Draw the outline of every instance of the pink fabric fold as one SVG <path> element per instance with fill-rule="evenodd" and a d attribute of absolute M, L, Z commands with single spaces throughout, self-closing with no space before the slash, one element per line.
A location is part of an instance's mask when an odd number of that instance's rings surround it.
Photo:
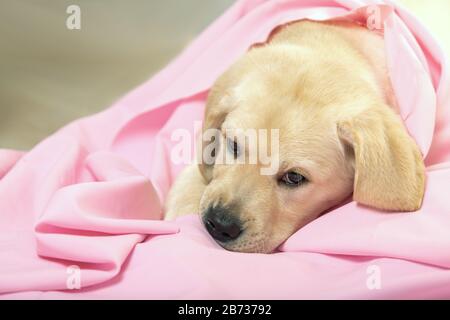
<path fill-rule="evenodd" d="M 23 155 L 24 153 L 20 151 L 1 149 L 0 150 L 0 160 L 1 158 L 0 167 L 0 179 L 8 172 L 11 170 L 11 169 L 16 163 Z"/>
<path fill-rule="evenodd" d="M 53 299 L 205 299 L 249 298 L 254 299 L 344 298 L 375 299 L 450 298 L 450 203 L 447 196 L 450 189 L 450 87 L 447 58 L 431 35 L 412 15 L 392 1 L 346 0 L 240 0 L 204 32 L 173 62 L 158 74 L 102 113 L 76 121 L 45 140 L 26 154 L 7 150 L 0 150 L 0 298 Z M 207 93 L 215 79 L 254 43 L 264 42 L 272 30 L 281 24 L 305 18 L 319 20 L 343 18 L 365 23 L 374 4 L 380 9 L 390 75 L 407 129 L 420 146 L 427 164 L 427 189 L 423 207 L 418 213 L 386 214 L 351 203 L 343 205 L 301 229 L 281 246 L 278 253 L 270 255 L 233 253 L 223 250 L 210 238 L 195 214 L 172 222 L 162 221 L 162 204 L 173 181 L 183 166 L 172 163 L 170 154 L 176 142 L 170 138 L 173 131 L 181 127 L 194 134 L 196 121 L 202 120 Z M 369 285 L 373 269 L 378 271 L 379 285 L 376 289 Z"/>

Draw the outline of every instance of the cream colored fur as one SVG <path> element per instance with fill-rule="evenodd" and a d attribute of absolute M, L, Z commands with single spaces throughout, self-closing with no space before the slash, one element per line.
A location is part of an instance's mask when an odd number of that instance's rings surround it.
<path fill-rule="evenodd" d="M 198 212 L 202 214 L 208 207 L 218 202 L 239 208 L 235 213 L 244 222 L 245 232 L 238 240 L 222 246 L 229 250 L 245 252 L 271 252 L 296 231 L 351 196 L 360 204 L 391 212 L 417 210 L 421 206 L 425 185 L 425 171 L 421 153 L 397 114 L 397 106 L 387 72 L 382 37 L 362 27 L 346 22 L 333 22 L 323 23 L 303 21 L 285 26 L 265 44 L 252 49 L 219 78 L 211 90 L 207 101 L 204 129 L 219 128 L 223 131 L 228 128 L 280 129 L 280 172 L 273 176 L 262 176 L 259 171 L 260 165 L 239 165 L 189 166 L 180 176 L 172 188 L 166 206 L 166 218 L 172 219 L 180 215 Z M 291 189 L 278 185 L 277 177 L 290 170 L 295 170 L 308 178 L 309 183 L 296 189 Z M 226 150 L 222 147 L 218 155 Z"/>

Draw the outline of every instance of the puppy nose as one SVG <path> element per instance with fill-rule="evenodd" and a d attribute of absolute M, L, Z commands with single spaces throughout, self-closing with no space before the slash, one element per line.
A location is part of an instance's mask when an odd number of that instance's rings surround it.
<path fill-rule="evenodd" d="M 210 208 L 205 215 L 203 220 L 207 230 L 212 237 L 216 240 L 222 242 L 228 242 L 234 240 L 239 237 L 242 231 L 242 227 L 241 223 L 238 218 L 234 217 L 226 208 L 220 206 L 218 207 Z"/>

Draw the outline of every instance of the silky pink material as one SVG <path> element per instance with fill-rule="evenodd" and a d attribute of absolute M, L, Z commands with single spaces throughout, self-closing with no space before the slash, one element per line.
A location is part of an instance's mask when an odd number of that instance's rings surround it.
<path fill-rule="evenodd" d="M 360 298 L 450 298 L 450 104 L 447 59 L 426 29 L 404 10 L 390 1 L 314 0 L 279 1 L 240 0 L 204 32 L 186 51 L 164 70 L 104 112 L 72 123 L 44 141 L 26 154 L 4 150 L 0 152 L 0 287 L 1 298 L 75 299 L 114 298 L 162 299 L 241 298 Z M 428 167 L 426 192 L 423 208 L 417 213 L 387 214 L 349 203 L 321 217 L 296 233 L 273 255 L 231 253 L 223 250 L 208 236 L 196 215 L 187 216 L 172 223 L 161 221 L 163 201 L 173 180 L 182 167 L 172 165 L 169 152 L 176 142 L 170 140 L 172 130 L 182 127 L 192 131 L 196 120 L 201 120 L 207 91 L 215 79 L 253 44 L 264 41 L 276 25 L 304 18 L 323 20 L 344 16 L 365 23 L 368 16 L 366 6 L 374 3 L 391 5 L 381 8 L 386 42 L 386 52 L 391 78 L 407 128 L 422 149 Z M 81 269 L 81 289 L 67 290 L 67 280 L 73 264 Z M 379 271 L 381 288 L 371 291 L 367 283 L 374 268 Z"/>

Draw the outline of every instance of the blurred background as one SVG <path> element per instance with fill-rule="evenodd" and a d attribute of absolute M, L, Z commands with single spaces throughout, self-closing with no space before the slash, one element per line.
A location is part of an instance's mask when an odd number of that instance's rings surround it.
<path fill-rule="evenodd" d="M 26 150 L 70 121 L 102 110 L 133 88 L 145 81 L 177 55 L 193 39 L 232 4 L 234 0 L 43 0 L 0 0 L 0 147 Z M 446 50 L 450 53 L 450 0 L 399 0 L 426 24 L 441 42 Z M 81 6 L 82 29 L 71 31 L 66 28 L 66 8 L 73 4 Z"/>

